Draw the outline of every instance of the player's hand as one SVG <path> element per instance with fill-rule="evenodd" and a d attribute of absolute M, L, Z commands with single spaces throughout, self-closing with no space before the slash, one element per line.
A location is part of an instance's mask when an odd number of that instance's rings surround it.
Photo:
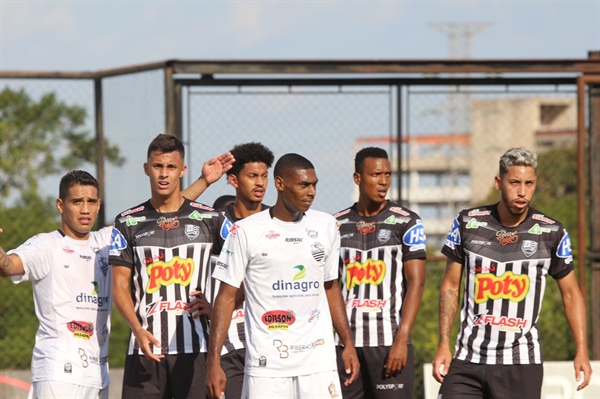
<path fill-rule="evenodd" d="M 203 177 L 208 185 L 212 184 L 220 179 L 222 175 L 230 169 L 235 161 L 235 159 L 229 151 L 217 157 L 217 155 L 211 159 L 203 164 L 201 178 Z"/>
<path fill-rule="evenodd" d="M 207 374 L 206 378 L 207 394 L 209 399 L 223 399 L 226 385 L 226 376 L 223 370 L 219 364 L 213 364 L 209 362 L 207 364 Z"/>
<path fill-rule="evenodd" d="M 197 318 L 202 315 L 206 315 L 210 320 L 212 316 L 212 306 L 207 300 L 204 294 L 200 291 L 194 291 L 189 294 L 196 298 L 188 304 L 188 311 L 192 316 L 193 318 Z"/>
<path fill-rule="evenodd" d="M 152 353 L 151 344 L 157 347 L 161 346 L 159 341 L 148 331 L 142 328 L 141 328 L 135 332 L 134 331 L 134 335 L 142 352 L 146 358 L 153 361 L 160 362 L 161 359 L 164 358 L 164 355 L 156 355 Z"/>
<path fill-rule="evenodd" d="M 345 346 L 342 354 L 342 358 L 344 365 L 346 374 L 350 374 L 350 376 L 344 381 L 344 385 L 347 386 L 351 384 L 358 377 L 360 368 L 360 364 L 356 352 L 355 348 L 352 344 L 352 346 Z"/>
<path fill-rule="evenodd" d="M 406 341 L 400 341 L 396 342 L 392 345 L 388 354 L 385 366 L 385 377 L 395 376 L 406 366 L 408 354 L 408 347 Z"/>
<path fill-rule="evenodd" d="M 592 369 L 588 358 L 586 354 L 581 355 L 577 354 L 574 360 L 574 364 L 576 380 L 579 384 L 577 388 L 577 391 L 581 390 L 587 386 L 588 386 L 591 379 Z M 580 375 L 583 373 L 583 376 Z"/>
<path fill-rule="evenodd" d="M 438 350 L 432 363 L 433 368 L 432 373 L 433 377 L 437 382 L 442 383 L 449 370 L 452 357 L 451 353 L 448 347 L 438 347 Z"/>

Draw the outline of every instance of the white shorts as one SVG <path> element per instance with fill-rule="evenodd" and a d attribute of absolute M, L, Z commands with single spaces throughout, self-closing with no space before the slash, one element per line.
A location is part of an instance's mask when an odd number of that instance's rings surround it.
<path fill-rule="evenodd" d="M 342 398 L 339 376 L 336 370 L 294 377 L 282 377 L 278 378 L 260 377 L 254 377 L 246 375 L 244 379 L 242 394 L 242 399 L 260 399 L 264 398 L 293 399 L 311 399 L 324 398 L 322 399 Z"/>
<path fill-rule="evenodd" d="M 71 398 L 94 399 L 108 399 L 109 388 L 100 389 L 91 387 L 88 387 L 61 381 L 41 381 L 39 382 L 33 382 L 28 395 L 28 399 L 46 399 Z"/>

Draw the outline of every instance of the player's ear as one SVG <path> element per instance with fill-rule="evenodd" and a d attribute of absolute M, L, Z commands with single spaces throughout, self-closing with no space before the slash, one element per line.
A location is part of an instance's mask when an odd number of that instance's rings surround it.
<path fill-rule="evenodd" d="M 179 179 L 180 177 L 180 179 L 184 177 L 182 176 L 184 176 L 187 169 L 187 165 L 183 165 L 180 175 Z"/>
<path fill-rule="evenodd" d="M 237 176 L 233 173 L 232 173 L 227 176 L 228 181 L 232 187 L 233 186 L 234 188 L 238 188 L 238 181 Z"/>
<path fill-rule="evenodd" d="M 274 180 L 275 186 L 278 191 L 283 191 L 283 190 L 285 186 L 285 182 L 283 178 L 279 176 L 275 176 Z"/>
<path fill-rule="evenodd" d="M 58 210 L 60 214 L 63 214 L 64 211 L 63 206 L 64 205 L 62 200 L 61 198 L 57 198 L 56 203 L 57 210 Z"/>
<path fill-rule="evenodd" d="M 358 172 L 354 172 L 353 177 L 354 181 L 356 185 L 360 185 L 361 181 L 361 176 Z"/>
<path fill-rule="evenodd" d="M 499 176 L 495 176 L 494 183 L 496 190 L 501 191 L 501 177 Z"/>
<path fill-rule="evenodd" d="M 149 166 L 147 162 L 143 164 L 144 173 L 148 176 L 149 176 Z"/>

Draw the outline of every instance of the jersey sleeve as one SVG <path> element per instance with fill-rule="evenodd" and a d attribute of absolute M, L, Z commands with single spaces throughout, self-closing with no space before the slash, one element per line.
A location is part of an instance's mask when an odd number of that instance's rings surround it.
<path fill-rule="evenodd" d="M 461 235 L 460 214 L 458 214 L 454 220 L 449 232 L 445 243 L 443 247 L 441 252 L 450 259 L 455 262 L 463 264 L 464 260 L 464 252 L 461 239 Z"/>
<path fill-rule="evenodd" d="M 229 234 L 224 244 L 214 269 L 213 278 L 235 287 L 239 288 L 244 278 L 246 268 L 249 258 L 248 244 L 246 231 L 235 223 L 229 231 Z"/>
<path fill-rule="evenodd" d="M 562 233 L 557 234 L 557 239 L 553 247 L 552 252 L 551 264 L 549 270 L 549 274 L 555 279 L 559 279 L 565 276 L 573 270 L 574 270 L 571 243 L 569 235 L 566 229 L 562 227 Z"/>
<path fill-rule="evenodd" d="M 115 220 L 111 236 L 109 255 L 109 263 L 112 265 L 117 265 L 129 267 L 131 270 L 134 266 L 134 262 L 133 241 L 130 236 L 130 230 L 119 219 L 119 215 Z"/>
<path fill-rule="evenodd" d="M 324 281 L 337 280 L 339 275 L 340 253 L 340 248 L 341 244 L 340 235 L 339 231 L 337 227 L 337 222 L 335 222 L 331 228 L 335 230 L 333 234 L 332 232 L 333 239 L 331 240 L 329 253 L 327 257 L 324 272 Z"/>
<path fill-rule="evenodd" d="M 30 238 L 24 243 L 16 249 L 8 251 L 7 255 L 14 254 L 20 257 L 23 265 L 24 275 L 11 276 L 11 280 L 16 284 L 26 281 L 35 281 L 40 280 L 47 276 L 51 269 L 51 262 L 53 258 L 48 252 L 50 247 L 47 243 L 46 235 L 40 236 L 39 235 Z M 60 250 L 60 248 L 52 248 L 55 250 Z"/>
<path fill-rule="evenodd" d="M 403 228 L 398 223 L 396 228 L 402 228 L 401 235 L 402 245 L 403 261 L 407 261 L 413 259 L 426 259 L 426 235 L 423 223 L 419 218 L 414 218 L 405 226 L 407 227 Z"/>

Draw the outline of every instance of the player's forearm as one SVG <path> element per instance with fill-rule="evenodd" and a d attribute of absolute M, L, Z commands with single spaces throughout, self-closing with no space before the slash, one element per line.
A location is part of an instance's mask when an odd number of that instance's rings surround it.
<path fill-rule="evenodd" d="M 344 303 L 337 281 L 325 282 L 325 289 L 333 325 L 340 339 L 344 346 L 353 346 L 354 344 L 350 330 Z"/>
<path fill-rule="evenodd" d="M 113 284 L 113 300 L 118 311 L 130 328 L 135 336 L 139 330 L 143 328 L 138 319 L 134 309 L 134 304 L 129 291 L 129 286 L 124 286 L 120 284 Z"/>
<path fill-rule="evenodd" d="M 424 281 L 415 282 L 409 282 L 408 290 L 403 302 L 403 308 L 400 326 L 399 327 L 394 340 L 398 340 L 403 342 L 407 342 L 410 336 L 411 331 L 417 316 L 420 306 L 423 294 L 424 286 Z"/>
<path fill-rule="evenodd" d="M 440 290 L 439 307 L 439 345 L 449 346 L 452 332 L 452 327 L 458 307 L 459 297 L 459 289 L 460 288 L 443 284 Z"/>
<path fill-rule="evenodd" d="M 213 318 L 211 322 L 211 327 L 210 336 L 207 359 L 207 365 L 211 363 L 219 364 L 221 351 L 226 338 L 231 321 L 231 316 L 235 308 L 235 294 L 233 297 L 218 295 L 213 308 Z"/>
<path fill-rule="evenodd" d="M 11 261 L 9 255 L 7 255 L 5 251 L 1 246 L 0 248 L 0 276 L 5 277 L 9 276 L 8 275 L 8 269 L 9 271 L 11 265 Z"/>
<path fill-rule="evenodd" d="M 581 293 L 578 289 L 563 295 L 563 304 L 566 318 L 571 330 L 575 343 L 577 354 L 584 354 L 587 358 L 587 334 L 586 315 L 585 304 Z"/>
<path fill-rule="evenodd" d="M 182 195 L 186 198 L 191 200 L 195 200 L 207 189 L 209 185 L 204 176 L 205 175 L 201 175 L 198 179 L 193 182 L 189 187 L 182 191 Z"/>

